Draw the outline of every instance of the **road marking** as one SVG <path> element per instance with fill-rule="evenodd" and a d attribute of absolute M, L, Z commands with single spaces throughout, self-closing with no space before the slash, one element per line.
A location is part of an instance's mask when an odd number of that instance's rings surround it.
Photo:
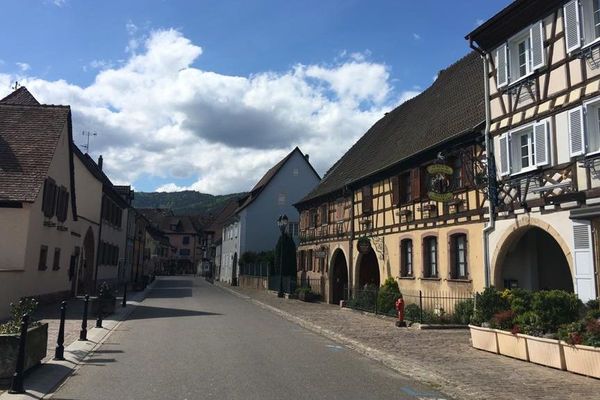
<path fill-rule="evenodd" d="M 344 347 L 339 345 L 333 345 L 329 344 L 325 346 L 330 349 L 332 351 L 340 351 L 344 350 Z"/>

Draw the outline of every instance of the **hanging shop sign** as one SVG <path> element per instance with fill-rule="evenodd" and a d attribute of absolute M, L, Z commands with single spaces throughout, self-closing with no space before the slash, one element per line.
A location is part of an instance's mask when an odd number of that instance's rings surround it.
<path fill-rule="evenodd" d="M 371 243 L 369 239 L 365 237 L 363 237 L 358 240 L 357 245 L 357 250 L 358 250 L 360 254 L 364 254 L 368 253 L 371 249 Z"/>
<path fill-rule="evenodd" d="M 325 250 L 316 250 L 314 253 L 315 257 L 318 258 L 326 258 L 327 256 L 327 251 Z"/>
<path fill-rule="evenodd" d="M 442 163 L 435 163 L 427 167 L 426 170 L 428 174 L 428 196 L 430 200 L 446 203 L 451 201 L 454 197 L 453 192 L 453 175 L 454 171 L 452 167 Z"/>

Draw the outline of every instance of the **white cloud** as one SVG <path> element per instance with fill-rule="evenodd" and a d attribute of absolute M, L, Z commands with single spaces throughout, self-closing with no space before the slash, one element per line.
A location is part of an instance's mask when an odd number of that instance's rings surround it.
<path fill-rule="evenodd" d="M 415 40 L 420 40 L 421 38 L 421 36 L 419 34 L 415 33 L 412 34 L 412 35 Z"/>
<path fill-rule="evenodd" d="M 482 25 L 485 21 L 482 19 L 477 19 L 475 23 L 476 26 L 478 26 Z"/>
<path fill-rule="evenodd" d="M 231 76 L 192 67 L 204 50 L 174 29 L 152 31 L 141 44 L 138 53 L 131 53 L 123 63 L 108 65 L 98 59 L 95 64 L 100 69 L 91 85 L 82 87 L 63 80 L 49 81 L 33 76 L 19 78 L 42 103 L 71 104 L 76 142 L 81 143 L 80 132 L 85 129 L 98 132 L 91 146 L 92 156 L 104 155 L 104 168 L 116 183 L 135 183 L 136 187 L 150 176 L 168 182 L 157 189 L 165 191 L 192 189 L 218 194 L 248 190 L 275 163 L 297 145 L 311 156 L 311 161 L 321 175 L 377 120 L 387 111 L 418 93 L 413 90 L 396 94 L 390 84 L 390 75 L 387 65 L 367 61 L 367 53 L 353 53 L 347 58 L 332 65 L 297 65 L 284 72 L 264 72 L 249 76 Z M 16 76 L 0 73 L 0 91 L 5 91 Z M 188 186 L 179 185 L 180 179 L 193 183 Z"/>
<path fill-rule="evenodd" d="M 25 72 L 29 70 L 31 68 L 29 64 L 24 62 L 17 62 L 15 63 L 20 70 L 21 72 Z"/>

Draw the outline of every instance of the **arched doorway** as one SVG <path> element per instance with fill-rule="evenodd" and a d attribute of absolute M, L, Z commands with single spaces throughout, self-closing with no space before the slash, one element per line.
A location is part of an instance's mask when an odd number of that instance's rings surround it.
<path fill-rule="evenodd" d="M 342 250 L 338 249 L 334 252 L 332 259 L 331 275 L 330 280 L 331 304 L 339 304 L 340 301 L 344 299 L 344 291 L 348 284 L 348 270 L 345 256 Z"/>
<path fill-rule="evenodd" d="M 81 269 L 78 274 L 78 294 L 91 294 L 93 291 L 94 267 L 95 263 L 95 243 L 93 229 L 89 227 L 84 238 L 83 245 L 83 255 L 81 265 Z"/>
<path fill-rule="evenodd" d="M 530 290 L 541 290 L 562 289 L 570 292 L 574 292 L 573 280 L 568 260 L 559 243 L 550 233 L 536 226 L 526 226 L 512 232 L 503 243 L 495 266 L 494 283 L 497 288 L 512 288 L 517 287 Z"/>
<path fill-rule="evenodd" d="M 357 264 L 358 266 L 358 287 L 362 288 L 366 285 L 374 285 L 378 287 L 380 286 L 380 276 L 379 267 L 376 254 L 371 247 L 368 252 L 359 256 Z"/>

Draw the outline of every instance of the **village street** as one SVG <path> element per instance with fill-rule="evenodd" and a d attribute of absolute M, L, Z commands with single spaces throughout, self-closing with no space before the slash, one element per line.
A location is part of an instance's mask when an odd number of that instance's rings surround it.
<path fill-rule="evenodd" d="M 53 395 L 53 399 L 276 399 L 288 398 L 305 399 L 385 399 L 448 398 L 338 344 L 305 329 L 199 278 L 185 277 L 160 278 L 142 304 L 117 328 L 103 345 Z"/>

